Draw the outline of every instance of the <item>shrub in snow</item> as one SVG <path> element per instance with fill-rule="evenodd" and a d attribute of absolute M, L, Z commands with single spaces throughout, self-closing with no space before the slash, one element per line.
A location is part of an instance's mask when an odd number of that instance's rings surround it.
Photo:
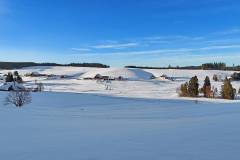
<path fill-rule="evenodd" d="M 10 72 L 9 72 L 6 77 L 5 82 L 13 82 L 14 81 L 13 74 Z"/>
<path fill-rule="evenodd" d="M 44 91 L 44 86 L 42 82 L 37 82 L 39 81 L 35 80 L 35 85 L 32 89 L 33 92 L 40 92 Z"/>
<path fill-rule="evenodd" d="M 14 82 L 23 83 L 22 77 L 21 77 L 17 71 L 12 72 L 14 73 L 10 72 L 6 75 L 5 82 Z"/>
<path fill-rule="evenodd" d="M 14 71 L 13 75 L 14 77 L 13 81 L 20 83 L 23 83 L 22 77 L 19 75 L 18 71 Z"/>
<path fill-rule="evenodd" d="M 231 75 L 232 80 L 236 81 L 240 81 L 240 73 L 234 72 L 236 73 L 233 73 L 232 77 Z"/>
<path fill-rule="evenodd" d="M 213 76 L 213 79 L 214 81 L 218 81 L 218 77 L 215 73 Z"/>
<path fill-rule="evenodd" d="M 222 88 L 221 95 L 223 99 L 228 99 L 232 100 L 235 99 L 236 92 L 236 88 L 235 90 L 232 85 L 230 80 L 226 78 L 224 81 L 224 85 L 223 83 Z"/>
<path fill-rule="evenodd" d="M 41 82 L 36 84 L 37 86 L 37 91 L 40 92 L 44 91 L 44 87 L 43 83 L 42 84 Z"/>
<path fill-rule="evenodd" d="M 6 105 L 11 104 L 15 105 L 17 107 L 22 107 L 23 105 L 31 103 L 31 99 L 32 100 L 30 92 L 26 91 L 11 91 L 7 97 L 6 98 L 5 103 Z"/>
<path fill-rule="evenodd" d="M 188 84 L 186 81 L 186 83 L 181 85 L 179 93 L 179 96 L 183 97 L 187 97 L 188 95 Z"/>

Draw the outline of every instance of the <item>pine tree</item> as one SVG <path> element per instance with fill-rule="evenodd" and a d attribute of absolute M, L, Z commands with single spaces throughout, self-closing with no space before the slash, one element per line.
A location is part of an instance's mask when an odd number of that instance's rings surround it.
<path fill-rule="evenodd" d="M 211 97 L 211 84 L 210 80 L 208 76 L 207 75 L 204 81 L 203 91 L 204 97 L 209 98 Z"/>
<path fill-rule="evenodd" d="M 222 87 L 221 95 L 223 99 L 228 99 L 233 100 L 235 97 L 236 91 L 233 87 L 230 80 L 226 78 L 224 81 L 224 83 Z"/>
<path fill-rule="evenodd" d="M 199 94 L 199 85 L 197 76 L 194 76 L 194 78 L 193 76 L 189 82 L 188 89 L 188 93 L 190 97 L 197 97 Z"/>

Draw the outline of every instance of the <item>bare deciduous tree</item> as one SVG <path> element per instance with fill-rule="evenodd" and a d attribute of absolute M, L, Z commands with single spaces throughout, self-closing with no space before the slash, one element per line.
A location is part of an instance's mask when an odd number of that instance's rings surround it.
<path fill-rule="evenodd" d="M 111 80 L 106 80 L 105 83 L 105 89 L 108 90 L 112 90 L 112 84 Z"/>
<path fill-rule="evenodd" d="M 43 83 L 39 82 L 41 83 L 37 83 L 37 88 L 38 92 L 40 92 L 44 91 L 44 87 Z"/>
<path fill-rule="evenodd" d="M 23 105 L 31 103 L 31 99 L 32 100 L 30 92 L 26 91 L 11 91 L 8 95 L 5 100 L 5 104 L 7 105 L 9 104 L 13 104 L 17 107 L 22 107 Z"/>

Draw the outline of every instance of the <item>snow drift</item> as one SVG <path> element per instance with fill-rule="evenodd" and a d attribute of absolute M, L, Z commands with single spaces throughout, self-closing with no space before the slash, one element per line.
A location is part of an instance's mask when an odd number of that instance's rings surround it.
<path fill-rule="evenodd" d="M 0 85 L 0 91 L 12 91 L 10 90 L 16 91 L 25 90 L 25 87 L 23 85 L 16 82 L 6 82 Z"/>

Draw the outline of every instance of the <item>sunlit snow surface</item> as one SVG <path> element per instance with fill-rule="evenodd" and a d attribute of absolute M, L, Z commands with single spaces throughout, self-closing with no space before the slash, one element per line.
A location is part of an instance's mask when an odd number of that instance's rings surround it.
<path fill-rule="evenodd" d="M 24 74 L 32 71 L 49 74 L 64 75 L 68 75 L 72 78 L 66 79 L 24 78 L 28 85 L 33 84 L 36 79 L 44 83 L 46 92 L 32 94 L 32 103 L 21 108 L 17 108 L 11 105 L 5 106 L 4 102 L 7 92 L 0 92 L 0 159 L 7 160 L 51 160 L 55 159 L 60 160 L 227 160 L 240 160 L 240 155 L 239 151 L 240 145 L 240 105 L 239 100 L 234 101 L 220 100 L 209 100 L 201 98 L 197 101 L 194 99 L 180 99 L 176 93 L 176 88 L 183 83 L 196 74 L 199 78 L 201 83 L 206 75 L 212 76 L 214 73 L 229 75 L 233 72 L 215 71 L 192 71 L 170 70 L 144 70 L 157 76 L 164 74 L 174 77 L 179 77 L 179 81 L 146 80 L 114 81 L 112 85 L 113 90 L 105 90 L 104 85 L 99 84 L 92 80 L 78 80 L 81 75 L 90 71 L 94 72 L 95 68 L 53 67 L 36 67 L 20 70 L 20 74 Z M 217 82 L 212 84 L 220 88 L 222 82 Z M 234 88 L 240 88 L 239 82 L 234 82 Z"/>
<path fill-rule="evenodd" d="M 197 75 L 199 79 L 200 87 L 203 85 L 204 80 L 206 76 L 209 76 L 211 80 L 214 74 L 221 75 L 224 80 L 224 76 L 229 76 L 234 72 L 230 71 L 222 71 L 184 70 L 149 70 L 142 70 L 138 69 L 135 71 L 125 69 L 111 68 L 103 69 L 105 68 L 95 68 L 73 67 L 30 67 L 19 70 L 18 69 L 19 73 L 23 75 L 27 73 L 36 72 L 43 74 L 64 75 L 69 77 L 64 79 L 58 78 L 32 77 L 22 77 L 30 86 L 35 83 L 35 79 L 36 80 L 43 83 L 45 87 L 45 91 L 63 92 L 86 93 L 90 93 L 122 97 L 144 98 L 159 99 L 179 99 L 178 95 L 176 91 L 179 86 L 187 81 L 193 76 Z M 112 90 L 105 90 L 104 84 L 100 84 L 93 80 L 80 80 L 83 78 L 90 77 L 94 78 L 96 74 L 111 75 L 116 76 L 116 77 L 125 75 L 130 80 L 126 81 L 112 81 L 111 86 Z M 158 77 L 162 75 L 166 75 L 170 77 L 174 77 L 176 81 L 162 80 L 157 79 L 155 80 L 147 79 L 152 75 Z M 216 100 L 210 99 L 198 98 L 198 100 L 208 101 L 223 102 L 230 102 L 224 100 L 214 99 Z M 220 93 L 222 82 L 212 82 L 212 86 L 217 87 Z M 233 82 L 233 86 L 238 90 L 240 87 L 240 82 Z M 7 73 L 9 71 L 0 71 L 3 73 Z"/>
<path fill-rule="evenodd" d="M 60 93 L 35 93 L 33 96 L 33 102 L 21 108 L 16 108 L 13 106 L 0 106 L 0 158 L 10 160 L 50 160 L 54 159 L 63 160 L 131 160 L 135 159 L 140 160 L 157 160 L 161 159 L 168 160 L 184 160 L 188 159 L 207 160 L 227 160 L 225 159 L 238 160 L 240 157 L 239 151 L 240 145 L 240 130 L 239 126 L 240 116 L 240 108 L 238 103 L 227 104 L 221 103 L 220 104 L 214 103 L 177 100 L 160 100 L 107 97 L 103 96 L 88 94 Z M 7 93 L 0 93 L 1 100 L 2 102 Z"/>

